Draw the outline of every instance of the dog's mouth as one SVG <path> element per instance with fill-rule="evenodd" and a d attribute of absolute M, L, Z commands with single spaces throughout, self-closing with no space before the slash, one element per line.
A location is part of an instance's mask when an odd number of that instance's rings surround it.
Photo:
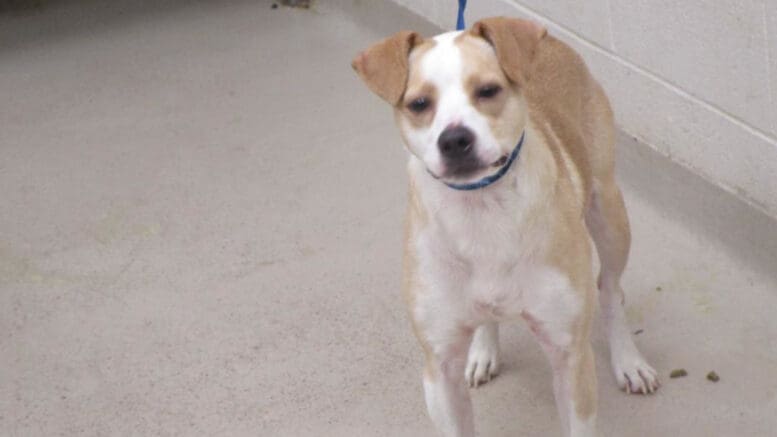
<path fill-rule="evenodd" d="M 472 160 L 455 163 L 449 163 L 445 171 L 440 175 L 435 174 L 430 170 L 428 170 L 431 175 L 438 179 L 448 178 L 459 181 L 471 179 L 472 178 L 478 176 L 488 175 L 490 169 L 499 169 L 504 166 L 505 166 L 509 159 L 508 155 L 503 155 L 490 164 L 483 163 Z"/>
<path fill-rule="evenodd" d="M 499 168 L 505 165 L 508 159 L 508 156 L 506 155 L 502 155 L 498 160 L 491 164 L 491 167 Z"/>

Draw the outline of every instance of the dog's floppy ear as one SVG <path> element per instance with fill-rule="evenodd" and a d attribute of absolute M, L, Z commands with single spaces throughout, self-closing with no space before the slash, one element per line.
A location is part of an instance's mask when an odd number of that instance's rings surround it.
<path fill-rule="evenodd" d="M 408 57 L 413 47 L 420 43 L 422 38 L 418 33 L 409 31 L 402 31 L 377 43 L 356 56 L 352 62 L 352 67 L 367 85 L 369 89 L 392 105 L 398 104 L 406 88 L 408 75 Z"/>
<path fill-rule="evenodd" d="M 532 21 L 520 19 L 501 17 L 482 19 L 474 24 L 471 31 L 474 35 L 484 38 L 494 47 L 501 67 L 509 79 L 519 85 L 524 85 L 529 79 L 528 75 L 529 67 L 535 55 L 539 41 L 543 39 L 547 33 L 546 28 Z"/>

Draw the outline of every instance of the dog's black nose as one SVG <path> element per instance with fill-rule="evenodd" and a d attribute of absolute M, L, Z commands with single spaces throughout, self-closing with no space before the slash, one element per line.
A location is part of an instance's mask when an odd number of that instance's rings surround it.
<path fill-rule="evenodd" d="M 438 146 L 441 153 L 444 157 L 453 159 L 462 157 L 466 155 L 472 150 L 475 139 L 474 133 L 469 129 L 461 125 L 446 127 L 438 138 Z"/>

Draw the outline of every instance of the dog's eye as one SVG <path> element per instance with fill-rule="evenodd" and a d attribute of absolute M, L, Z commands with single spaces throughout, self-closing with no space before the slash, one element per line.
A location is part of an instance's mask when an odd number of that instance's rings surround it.
<path fill-rule="evenodd" d="M 499 85 L 495 85 L 486 85 L 481 87 L 477 89 L 476 94 L 478 98 L 483 99 L 488 99 L 493 97 L 497 95 L 501 91 L 501 87 Z"/>
<path fill-rule="evenodd" d="M 421 97 L 415 99 L 410 102 L 407 106 L 409 110 L 416 113 L 420 113 L 426 110 L 430 105 L 430 100 L 425 97 Z"/>

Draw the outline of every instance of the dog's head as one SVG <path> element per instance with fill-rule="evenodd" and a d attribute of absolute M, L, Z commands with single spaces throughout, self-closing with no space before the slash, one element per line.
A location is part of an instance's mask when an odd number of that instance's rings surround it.
<path fill-rule="evenodd" d="M 505 164 L 526 125 L 527 111 L 522 89 L 529 80 L 529 67 L 539 42 L 547 34 L 544 28 L 530 21 L 504 18 L 490 18 L 478 22 L 468 31 L 446 33 L 427 40 L 414 32 L 404 31 L 377 43 L 357 56 L 351 65 L 371 90 L 393 106 L 398 126 L 408 150 L 425 164 L 431 174 L 446 181 L 469 182 L 492 174 Z"/>

